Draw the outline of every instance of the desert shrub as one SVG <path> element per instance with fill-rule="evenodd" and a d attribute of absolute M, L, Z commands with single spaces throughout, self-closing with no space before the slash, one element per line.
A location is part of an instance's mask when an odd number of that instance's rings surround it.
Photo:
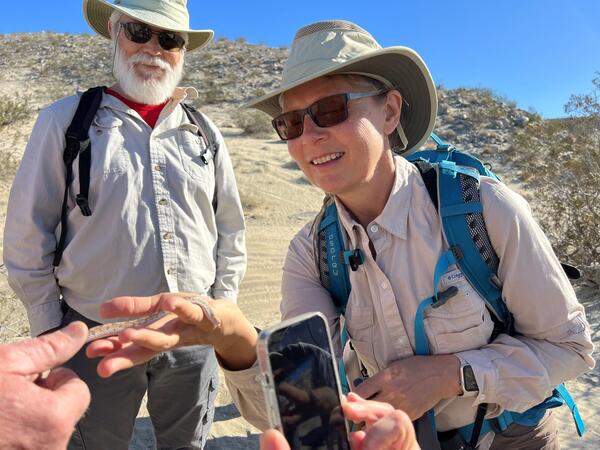
<path fill-rule="evenodd" d="M 2 96 L 0 99 L 0 126 L 8 125 L 25 118 L 29 115 L 30 111 L 29 102 L 27 98 L 11 98 L 7 96 Z"/>
<path fill-rule="evenodd" d="M 266 114 L 260 111 L 244 109 L 242 110 L 238 110 L 234 115 L 234 121 L 237 127 L 243 129 L 244 133 L 253 136 L 266 138 L 269 137 L 273 137 L 274 133 L 275 133 L 272 127 L 270 117 Z"/>
<path fill-rule="evenodd" d="M 589 95 L 573 95 L 564 110 L 570 114 L 568 119 L 542 121 L 524 131 L 517 142 L 521 171 L 526 174 L 534 191 L 532 202 L 539 214 L 540 222 L 560 258 L 591 269 L 597 269 L 600 264 L 600 96 L 600 71 L 593 81 L 594 89 Z"/>

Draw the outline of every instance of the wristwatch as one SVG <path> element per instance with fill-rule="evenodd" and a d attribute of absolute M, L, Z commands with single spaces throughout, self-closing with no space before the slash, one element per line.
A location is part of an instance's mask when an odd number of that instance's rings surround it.
<path fill-rule="evenodd" d="M 463 364 L 460 371 L 461 379 L 461 385 L 463 389 L 463 396 L 474 396 L 478 394 L 479 388 L 472 368 L 470 364 Z"/>

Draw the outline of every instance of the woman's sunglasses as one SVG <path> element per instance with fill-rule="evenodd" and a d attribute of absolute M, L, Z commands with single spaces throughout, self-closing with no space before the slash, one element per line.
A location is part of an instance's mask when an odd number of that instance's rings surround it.
<path fill-rule="evenodd" d="M 138 44 L 144 44 L 148 42 L 152 39 L 152 35 L 157 35 L 159 44 L 164 50 L 172 52 L 180 51 L 185 45 L 185 39 L 178 33 L 167 31 L 154 31 L 147 25 L 143 23 L 133 22 L 129 22 L 125 23 L 120 23 L 121 28 L 125 31 L 125 36 L 131 41 Z"/>
<path fill-rule="evenodd" d="M 290 111 L 275 117 L 272 121 L 273 126 L 282 140 L 289 140 L 297 138 L 303 134 L 304 116 L 308 114 L 314 123 L 320 127 L 330 127 L 345 121 L 348 117 L 348 102 L 352 100 L 381 95 L 389 91 L 389 89 L 381 89 L 376 91 L 356 93 L 343 93 L 325 97 L 316 101 L 305 109 Z"/>

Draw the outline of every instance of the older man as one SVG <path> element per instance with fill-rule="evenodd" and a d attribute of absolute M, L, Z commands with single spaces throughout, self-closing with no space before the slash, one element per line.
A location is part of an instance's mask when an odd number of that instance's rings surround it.
<path fill-rule="evenodd" d="M 189 18 L 185 0 L 121 0 L 112 4 L 99 0 L 85 0 L 83 6 L 87 21 L 95 31 L 113 41 L 115 85 L 102 90 L 88 133 L 89 145 L 84 141 L 71 167 L 63 162 L 68 127 L 82 112 L 75 113 L 82 95 L 67 97 L 42 110 L 34 128 L 10 194 L 5 231 L 4 258 L 11 285 L 26 307 L 33 336 L 44 334 L 79 319 L 92 326 L 102 322 L 97 309 L 102 300 L 118 295 L 145 295 L 159 291 L 189 291 L 234 301 L 245 269 L 244 221 L 231 162 L 221 135 L 209 119 L 182 106 L 185 100 L 197 96 L 195 89 L 177 87 L 182 75 L 185 53 L 205 46 L 213 36 L 212 30 L 189 30 Z M 96 361 L 88 360 L 81 351 L 67 363 L 89 386 L 92 396 L 90 409 L 77 426 L 68 448 L 127 449 L 143 394 L 148 391 L 148 409 L 156 432 L 158 448 L 202 448 L 212 421 L 217 384 L 217 364 L 211 347 L 197 346 L 160 354 L 144 365 L 105 381 L 96 376 Z"/>

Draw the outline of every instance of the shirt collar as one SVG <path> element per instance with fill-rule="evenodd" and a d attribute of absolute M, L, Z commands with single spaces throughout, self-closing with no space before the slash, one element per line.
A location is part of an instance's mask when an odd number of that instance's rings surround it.
<path fill-rule="evenodd" d="M 398 238 L 403 239 L 407 238 L 408 215 L 411 203 L 414 172 L 412 170 L 412 164 L 408 162 L 404 157 L 394 155 L 395 171 L 395 178 L 393 187 L 383 211 L 373 220 L 372 224 L 376 224 Z M 350 236 L 354 236 L 349 231 L 355 227 L 360 225 L 337 197 L 335 200 L 341 222 L 344 227 Z"/>
<path fill-rule="evenodd" d="M 198 91 L 192 87 L 176 87 L 171 98 L 171 101 L 166 105 L 160 115 L 165 115 L 169 114 L 181 103 L 187 99 L 194 99 L 198 97 Z M 112 95 L 103 95 L 100 105 L 100 108 L 107 107 L 127 113 L 134 111 L 121 101 Z"/>

